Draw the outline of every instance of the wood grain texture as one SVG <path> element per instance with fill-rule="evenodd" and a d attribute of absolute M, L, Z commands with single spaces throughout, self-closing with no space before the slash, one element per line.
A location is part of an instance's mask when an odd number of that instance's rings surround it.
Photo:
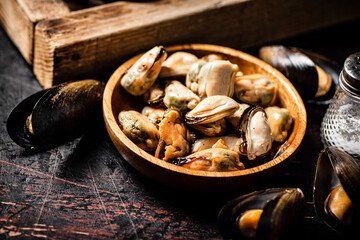
<path fill-rule="evenodd" d="M 22 54 L 25 59 L 29 64 L 33 64 L 33 58 L 34 28 L 38 21 L 57 17 L 61 17 L 69 13 L 69 9 L 62 0 L 49 0 L 45 1 L 41 0 L 2 0 L 0 3 L 0 22 Z"/>
<path fill-rule="evenodd" d="M 284 0 L 262 1 L 238 0 L 211 0 L 207 1 L 195 0 L 162 0 L 160 1 L 130 2 L 116 2 L 74 12 L 58 19 L 41 21 L 37 26 L 35 33 L 34 66 L 35 74 L 44 87 L 72 78 L 83 78 L 90 77 L 95 78 L 100 74 L 114 70 L 123 60 L 152 46 L 160 44 L 168 45 L 194 42 L 216 44 L 242 49 L 256 46 L 271 41 L 282 39 L 360 17 L 359 9 L 360 5 L 358 1 L 346 0 L 341 2 L 334 0 L 327 1 L 319 0 L 288 1 Z"/>
<path fill-rule="evenodd" d="M 199 57 L 212 53 L 224 55 L 229 61 L 239 66 L 239 70 L 245 74 L 252 74 L 257 73 L 264 74 L 270 77 L 277 86 L 277 90 L 279 105 L 288 109 L 294 120 L 293 130 L 288 139 L 286 150 L 278 157 L 261 165 L 240 171 L 222 172 L 212 172 L 191 170 L 168 163 L 159 159 L 144 151 L 131 142 L 121 130 L 118 121 L 118 115 L 120 111 L 131 109 L 141 111 L 143 104 L 142 99 L 133 97 L 120 87 L 119 81 L 127 69 L 129 68 L 139 59 L 140 55 L 134 57 L 122 64 L 114 73 L 109 80 L 104 91 L 103 104 L 103 110 L 105 122 L 110 136 L 113 142 L 119 151 L 128 162 L 143 174 L 157 181 L 175 188 L 192 191 L 205 192 L 211 191 L 216 192 L 221 192 L 232 191 L 246 188 L 252 185 L 256 185 L 275 176 L 295 154 L 299 147 L 305 134 L 307 121 L 307 117 L 305 108 L 301 98 L 290 82 L 280 73 L 269 65 L 254 57 L 242 52 L 233 49 L 215 45 L 199 44 L 188 44 L 186 45 L 178 45 L 167 47 L 168 54 L 178 51 L 186 51 L 194 54 Z"/>

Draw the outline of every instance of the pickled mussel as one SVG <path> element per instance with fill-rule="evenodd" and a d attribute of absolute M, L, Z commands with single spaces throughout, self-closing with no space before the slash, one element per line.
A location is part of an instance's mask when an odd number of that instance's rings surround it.
<path fill-rule="evenodd" d="M 185 83 L 188 88 L 194 92 L 197 93 L 199 89 L 199 80 L 198 76 L 202 67 L 208 62 L 206 60 L 200 59 L 190 66 L 190 68 L 186 76 L 186 78 Z"/>
<path fill-rule="evenodd" d="M 230 134 L 232 135 L 219 136 L 215 137 L 206 137 L 196 140 L 192 145 L 191 151 L 192 153 L 211 148 L 221 139 L 227 148 L 233 151 L 238 152 L 239 152 L 240 142 L 241 144 L 241 138 L 234 134 Z"/>
<path fill-rule="evenodd" d="M 271 106 L 264 109 L 267 115 L 268 121 L 270 127 L 273 140 L 274 141 L 279 143 L 283 143 L 285 141 L 292 126 L 293 120 L 289 112 L 286 108 L 281 108 L 277 106 Z"/>
<path fill-rule="evenodd" d="M 337 232 L 349 236 L 355 232 L 360 223 L 360 204 L 360 167 L 350 155 L 332 146 L 322 150 L 319 156 L 314 183 L 314 190 L 313 194 L 315 211 L 317 215 L 324 223 Z"/>
<path fill-rule="evenodd" d="M 177 165 L 190 169 L 195 170 L 202 170 L 215 172 L 224 171 L 232 171 L 241 170 L 245 168 L 244 164 L 240 161 L 238 153 L 231 150 L 227 149 L 223 142 L 217 142 L 212 148 L 199 151 L 185 157 L 176 158 L 171 160 L 170 162 Z"/>
<path fill-rule="evenodd" d="M 305 202 L 304 195 L 299 188 L 272 188 L 274 189 L 259 190 L 233 199 L 223 206 L 218 215 L 218 221 L 221 233 L 225 239 L 286 239 L 287 234 L 289 234 L 289 230 L 296 226 L 296 222 L 300 219 L 302 210 Z"/>
<path fill-rule="evenodd" d="M 160 123 L 163 118 L 164 114 L 166 110 L 165 108 L 156 108 L 148 106 L 146 106 L 142 109 L 141 114 L 143 115 L 149 119 L 151 121 L 157 125 Z"/>
<path fill-rule="evenodd" d="M 259 49 L 259 57 L 263 60 L 279 70 L 281 72 L 290 80 L 303 98 L 305 100 L 311 100 L 310 102 L 321 104 L 328 104 L 330 99 L 334 93 L 338 83 L 338 79 L 341 69 L 338 64 L 320 55 L 302 49 L 291 47 L 287 47 L 279 45 L 273 46 L 265 46 Z"/>
<path fill-rule="evenodd" d="M 118 118 L 121 128 L 125 135 L 139 147 L 147 151 L 153 151 L 157 148 L 159 140 L 160 134 L 155 124 L 146 117 L 137 111 L 130 110 L 128 111 L 120 111 Z"/>
<path fill-rule="evenodd" d="M 271 130 L 267 119 L 266 114 L 263 108 L 259 106 L 254 106 L 256 107 L 249 108 L 245 111 L 241 120 L 240 121 L 240 128 L 239 126 L 240 137 L 242 138 L 242 142 L 240 145 L 240 153 L 247 156 L 250 161 L 263 159 L 266 155 L 270 152 L 272 144 L 272 139 Z"/>
<path fill-rule="evenodd" d="M 34 150 L 45 150 L 60 145 L 77 137 L 84 133 L 101 114 L 101 102 L 104 89 L 104 83 L 96 80 L 89 79 L 80 81 L 68 82 L 38 92 L 30 96 L 17 105 L 10 114 L 7 121 L 7 130 L 11 138 L 19 145 L 27 149 Z"/>
<path fill-rule="evenodd" d="M 236 101 L 229 97 L 220 95 L 208 97 L 203 100 L 192 110 L 188 112 L 185 116 L 185 120 L 187 124 L 191 125 L 211 123 L 222 119 L 235 113 L 235 111 L 239 108 L 239 104 Z"/>
<path fill-rule="evenodd" d="M 227 96 L 232 97 L 234 92 L 234 81 L 236 74 L 239 70 L 237 65 L 225 60 L 215 60 L 208 62 L 202 66 L 197 77 L 198 79 L 198 95 L 203 98 L 207 96 L 223 95 Z"/>
<path fill-rule="evenodd" d="M 243 75 L 235 77 L 235 96 L 240 100 L 248 104 L 264 106 L 272 104 L 276 97 L 276 86 L 272 80 L 268 76 L 261 74 L 252 74 L 250 75 Z"/>
<path fill-rule="evenodd" d="M 185 84 L 187 87 L 195 93 L 199 93 L 199 85 L 200 77 L 204 77 L 209 72 L 209 68 L 205 71 L 205 70 L 200 74 L 201 71 L 204 66 L 208 63 L 214 61 L 219 61 L 221 60 L 225 62 L 225 60 L 224 56 L 217 54 L 210 54 L 203 57 L 191 65 L 186 75 Z M 221 78 L 221 72 L 215 69 L 215 71 L 213 68 L 212 72 L 218 74 Z M 223 70 L 230 66 L 234 66 L 229 64 L 228 60 L 226 65 L 224 69 L 224 64 L 222 64 Z M 223 87 L 231 90 L 233 88 L 231 85 L 223 86 Z M 232 79 L 228 79 L 226 80 L 231 80 L 232 82 Z M 236 67 L 235 64 L 234 67 Z"/>
<path fill-rule="evenodd" d="M 159 77 L 163 78 L 176 77 L 185 77 L 187 74 L 192 64 L 199 60 L 196 56 L 190 53 L 186 52 L 179 51 L 172 54 L 166 59 L 162 65 L 161 71 L 160 72 Z"/>
<path fill-rule="evenodd" d="M 121 86 L 128 92 L 133 95 L 138 96 L 143 94 L 153 85 L 159 74 L 161 70 L 162 63 L 163 63 L 167 55 L 165 48 L 161 46 L 156 46 L 141 56 L 139 60 L 128 70 L 126 72 L 122 77 L 120 81 Z"/>
<path fill-rule="evenodd" d="M 235 132 L 236 130 L 236 133 L 239 129 L 240 121 L 246 109 L 250 108 L 250 105 L 244 103 L 240 104 L 239 102 L 239 108 L 234 112 L 235 113 L 231 115 L 227 117 L 226 116 L 227 121 L 231 124 Z"/>
<path fill-rule="evenodd" d="M 239 104 L 231 98 L 224 96 L 217 95 L 205 98 L 192 110 L 188 112 L 185 116 L 185 122 L 192 128 L 197 130 L 207 136 L 218 136 L 222 135 L 226 132 L 227 128 L 227 124 L 225 118 L 234 114 L 239 107 Z"/>
<path fill-rule="evenodd" d="M 164 106 L 164 102 L 163 101 L 165 94 L 165 88 L 162 83 L 161 85 L 159 82 L 155 82 L 143 95 L 143 98 L 146 103 L 151 106 L 157 107 L 161 107 Z"/>
<path fill-rule="evenodd" d="M 193 92 L 182 84 L 181 82 L 174 80 L 173 80 L 166 86 L 165 90 L 164 103 L 167 108 L 175 108 L 181 111 L 187 111 L 195 108 L 201 100 L 199 96 L 198 96 Z"/>
<path fill-rule="evenodd" d="M 185 125 L 182 120 L 181 112 L 176 109 L 169 109 L 164 113 L 164 117 L 159 126 L 160 138 L 159 143 L 156 149 L 155 157 L 159 158 L 165 161 L 168 161 L 173 158 L 185 156 L 189 152 L 190 148 L 189 144 L 187 140 L 187 129 Z"/>

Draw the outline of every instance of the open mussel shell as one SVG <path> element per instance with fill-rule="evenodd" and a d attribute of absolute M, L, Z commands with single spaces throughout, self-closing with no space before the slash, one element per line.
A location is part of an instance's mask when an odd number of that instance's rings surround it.
<path fill-rule="evenodd" d="M 360 167 L 352 157 L 343 151 L 331 146 L 324 149 L 321 152 L 318 159 L 315 177 L 313 193 L 315 211 L 318 217 L 327 225 L 332 229 L 341 234 L 350 235 L 356 231 L 358 226 L 360 226 L 359 212 L 360 204 Z M 344 219 L 340 219 L 331 213 L 332 212 L 329 208 L 329 200 L 328 198 L 331 192 L 340 185 L 341 185 L 352 204 L 351 211 L 351 221 L 346 223 L 345 223 Z M 345 206 L 341 201 L 341 205 L 344 211 L 345 210 Z"/>
<path fill-rule="evenodd" d="M 81 135 L 90 124 L 101 116 L 101 103 L 105 84 L 99 81 L 92 79 L 65 83 L 38 92 L 25 99 L 16 106 L 10 114 L 7 121 L 7 130 L 9 135 L 15 143 L 27 149 L 34 150 L 45 150 L 60 145 Z"/>
<path fill-rule="evenodd" d="M 276 45 L 272 46 L 265 46 L 259 49 L 259 55 L 260 58 L 274 67 L 284 74 L 293 84 L 303 99 L 311 103 L 323 105 L 329 103 L 338 85 L 338 77 L 341 71 L 341 66 L 333 61 L 320 55 L 303 49 L 292 47 L 288 47 L 280 45 Z M 329 84 L 325 84 L 327 90 L 319 90 L 319 83 L 321 88 L 324 87 L 319 78 L 324 79 L 325 74 L 328 79 Z M 323 91 L 318 97 L 319 92 Z"/>
<path fill-rule="evenodd" d="M 218 221 L 221 233 L 225 239 L 248 239 L 240 229 L 239 222 L 243 219 L 241 218 L 248 210 L 263 210 L 258 221 L 255 235 L 253 235 L 251 239 L 282 239 L 300 218 L 305 201 L 303 192 L 298 188 L 273 188 L 271 189 L 259 190 L 233 199 L 223 206 L 218 215 Z"/>

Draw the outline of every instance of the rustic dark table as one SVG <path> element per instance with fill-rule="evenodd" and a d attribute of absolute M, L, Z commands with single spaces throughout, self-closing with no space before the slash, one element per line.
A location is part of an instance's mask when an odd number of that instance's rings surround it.
<path fill-rule="evenodd" d="M 41 89 L 29 66 L 25 61 L 2 29 L 0 27 L 0 239 L 9 238 L 22 239 L 26 238 L 77 239 L 148 239 L 221 239 L 217 224 L 217 214 L 222 205 L 236 196 L 258 189 L 273 187 L 300 187 L 306 196 L 306 203 L 299 229 L 294 233 L 295 239 L 339 239 L 339 237 L 320 222 L 314 213 L 312 201 L 312 188 L 317 158 L 323 146 L 320 139 L 320 124 L 326 108 L 307 104 L 308 126 L 302 145 L 296 157 L 287 166 L 284 172 L 266 183 L 242 191 L 219 195 L 213 194 L 190 193 L 167 188 L 144 177 L 128 164 L 116 150 L 107 134 L 104 124 L 100 124 L 82 137 L 59 147 L 47 151 L 35 153 L 26 151 L 14 143 L 7 134 L 6 127 L 7 118 L 11 110 L 23 99 Z M 342 64 L 348 55 L 360 50 L 360 41 L 351 35 L 354 29 L 359 29 L 360 22 L 356 21 L 322 30 L 280 42 L 282 44 L 300 47 L 320 53 Z M 239 49 L 256 55 L 257 49 Z"/>

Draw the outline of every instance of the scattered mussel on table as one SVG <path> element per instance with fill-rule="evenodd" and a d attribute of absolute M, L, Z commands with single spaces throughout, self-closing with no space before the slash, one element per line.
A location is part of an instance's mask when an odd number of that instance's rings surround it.
<path fill-rule="evenodd" d="M 87 130 L 92 127 L 93 120 L 98 120 L 101 115 L 101 102 L 105 85 L 103 82 L 91 79 L 68 82 L 38 92 L 25 99 L 14 108 L 7 119 L 7 131 L 12 140 L 20 146 L 30 150 L 45 150 L 65 143 L 81 135 Z"/>
<path fill-rule="evenodd" d="M 360 224 L 360 168 L 357 162 L 347 153 L 334 147 L 327 147 L 321 151 L 318 159 L 314 183 L 313 195 L 315 211 L 318 217 L 327 225 L 332 229 L 341 234 L 351 235 L 358 231 Z"/>
<path fill-rule="evenodd" d="M 225 239 L 291 239 L 287 234 L 291 233 L 291 230 L 295 228 L 302 215 L 302 210 L 305 203 L 304 193 L 298 188 L 269 188 L 271 189 L 260 190 L 240 196 L 230 201 L 223 206 L 219 212 L 218 217 L 218 223 L 221 233 Z"/>
<path fill-rule="evenodd" d="M 339 64 L 321 55 L 304 49 L 279 45 L 273 45 L 269 46 L 264 46 L 259 49 L 259 58 L 276 68 L 286 76 L 293 84 L 303 99 L 303 100 L 307 102 L 321 105 L 328 104 L 333 96 L 338 85 L 338 79 L 342 66 Z"/>
<path fill-rule="evenodd" d="M 234 171 L 261 164 L 272 159 L 282 153 L 279 149 L 284 146 L 292 130 L 293 118 L 287 109 L 280 106 L 277 96 L 278 84 L 272 77 L 260 73 L 246 74 L 240 71 L 240 67 L 219 54 L 211 54 L 203 56 L 197 56 L 189 52 L 182 51 L 174 52 L 168 56 L 166 49 L 161 46 L 156 46 L 145 53 L 119 77 L 119 84 L 129 94 L 140 97 L 143 108 L 137 114 L 134 109 L 121 111 L 118 116 L 118 121 L 120 128 L 126 136 L 142 149 L 167 162 L 191 169 L 211 171 Z"/>

